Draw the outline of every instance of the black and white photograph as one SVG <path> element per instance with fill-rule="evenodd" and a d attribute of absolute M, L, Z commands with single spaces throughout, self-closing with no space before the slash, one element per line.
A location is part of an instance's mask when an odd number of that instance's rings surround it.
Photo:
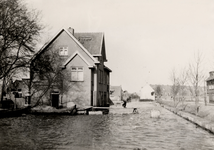
<path fill-rule="evenodd" d="M 209 0 L 0 0 L 0 150 L 114 150 L 214 150 L 214 0 Z"/>

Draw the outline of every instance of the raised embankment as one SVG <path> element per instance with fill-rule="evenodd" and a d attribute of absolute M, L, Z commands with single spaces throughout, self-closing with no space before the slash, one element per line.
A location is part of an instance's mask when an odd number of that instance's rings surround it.
<path fill-rule="evenodd" d="M 201 118 L 195 115 L 185 112 L 177 110 L 174 108 L 161 104 L 159 104 L 163 107 L 177 115 L 187 120 L 201 128 L 213 134 L 214 134 L 214 127 L 213 125 L 209 123 L 209 121 L 203 118 Z"/>

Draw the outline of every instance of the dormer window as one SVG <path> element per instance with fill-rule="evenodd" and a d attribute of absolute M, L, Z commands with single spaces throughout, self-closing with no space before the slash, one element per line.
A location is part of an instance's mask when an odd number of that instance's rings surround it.
<path fill-rule="evenodd" d="M 63 46 L 59 47 L 59 55 L 62 56 L 68 56 L 68 46 Z"/>

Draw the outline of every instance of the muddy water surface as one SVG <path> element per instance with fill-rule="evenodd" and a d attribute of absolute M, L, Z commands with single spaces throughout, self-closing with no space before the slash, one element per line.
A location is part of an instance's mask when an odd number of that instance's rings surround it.
<path fill-rule="evenodd" d="M 51 115 L 47 116 L 39 115 L 41 116 L 27 115 L 26 117 L 8 118 L 0 119 L 0 149 L 63 149 L 86 150 L 95 150 L 104 149 L 109 150 L 120 149 L 131 150 L 135 149 L 154 150 L 214 150 L 214 136 L 206 131 L 203 130 L 183 119 L 160 107 L 156 106 L 152 103 L 138 103 L 134 104 L 128 104 L 126 109 L 119 107 L 110 108 L 110 113 L 107 115 L 90 115 L 68 116 L 63 116 Z M 161 118 L 150 118 L 150 111 L 152 108 L 161 110 Z M 140 114 L 132 114 L 132 108 L 137 107 Z"/>

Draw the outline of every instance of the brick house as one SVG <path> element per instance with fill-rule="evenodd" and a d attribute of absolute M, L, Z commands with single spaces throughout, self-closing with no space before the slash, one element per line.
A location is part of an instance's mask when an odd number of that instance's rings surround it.
<path fill-rule="evenodd" d="M 109 88 L 110 74 L 111 70 L 107 67 L 106 67 L 104 63 L 107 62 L 105 45 L 104 34 L 102 33 L 75 33 L 73 28 L 69 28 L 60 30 L 48 43 L 44 45 L 42 49 L 32 58 L 30 66 L 30 81 L 42 87 L 47 86 L 48 76 L 43 76 L 41 72 L 42 69 L 38 69 L 42 61 L 43 67 L 45 64 L 44 59 L 48 60 L 52 59 L 51 65 L 60 70 L 61 75 L 58 75 L 59 79 L 61 77 L 60 82 L 52 83 L 52 84 L 43 98 L 42 101 L 54 107 L 58 107 L 60 105 L 65 105 L 69 102 L 74 102 L 78 106 L 82 107 L 87 106 L 99 106 L 97 107 L 109 106 Z M 34 103 L 33 100 L 36 94 L 31 96 L 31 103 Z M 28 89 L 32 95 L 33 88 Z M 53 70 L 52 72 L 49 76 L 53 76 Z M 36 73 L 37 77 L 34 77 Z"/>

